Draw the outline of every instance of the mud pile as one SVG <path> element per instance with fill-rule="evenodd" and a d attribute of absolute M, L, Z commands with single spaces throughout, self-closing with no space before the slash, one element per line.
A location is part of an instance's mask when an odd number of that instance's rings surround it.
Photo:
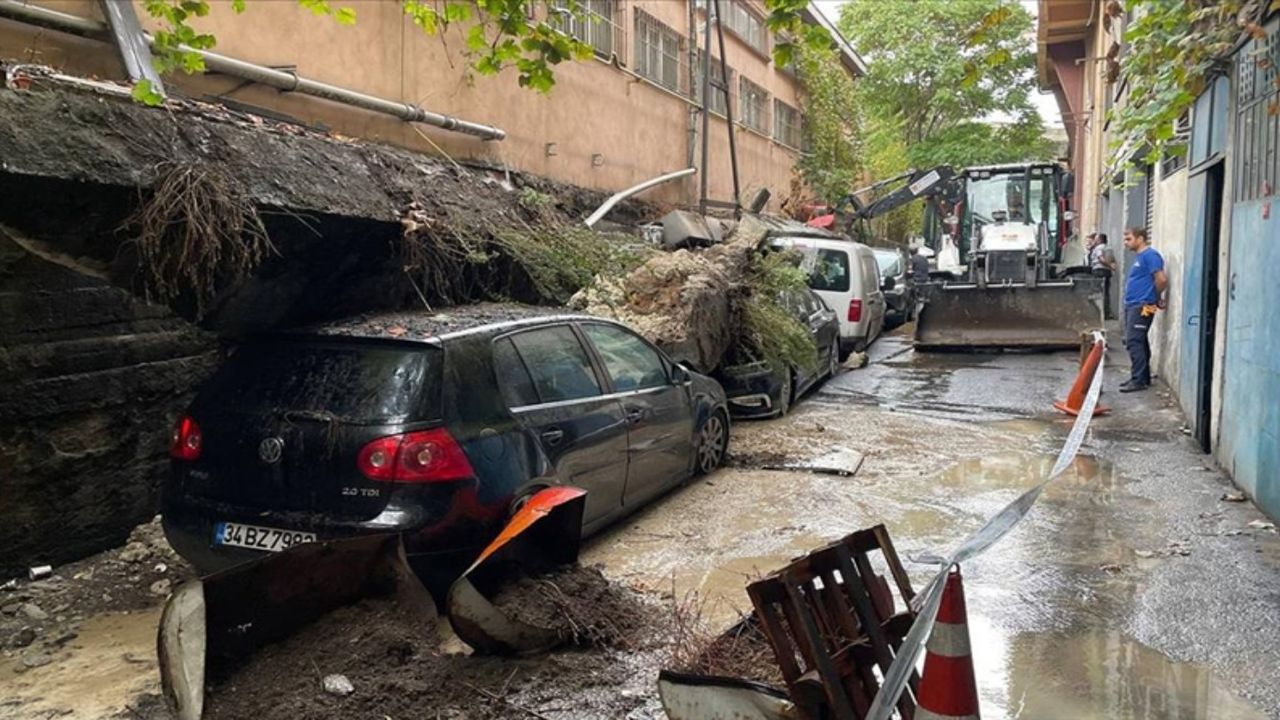
<path fill-rule="evenodd" d="M 653 609 L 639 602 L 635 594 L 609 582 L 597 567 L 572 566 L 553 573 L 523 578 L 504 587 L 493 599 L 495 605 L 512 619 L 537 627 L 554 630 L 567 643 L 575 645 L 629 648 L 635 636 L 653 625 L 657 618 Z"/>
<path fill-rule="evenodd" d="M 618 320 L 629 325 L 677 359 L 703 371 L 713 370 L 737 340 L 739 322 L 736 300 L 747 292 L 747 277 L 754 252 L 765 238 L 767 227 L 748 215 L 723 243 L 704 250 L 683 250 L 655 255 L 643 264 L 620 278 L 599 277 L 589 288 L 578 293 L 570 302 L 571 307 Z"/>
<path fill-rule="evenodd" d="M 534 657 L 485 657 L 445 651 L 440 626 L 423 627 L 420 616 L 389 598 L 367 599 L 333 612 L 283 642 L 261 649 L 240 669 L 214 687 L 206 700 L 206 718 L 227 720 L 287 718 L 301 720 L 339 718 L 436 718 L 623 717 L 637 708 L 654 704 L 653 689 L 662 646 L 659 611 L 641 596 L 610 583 L 594 568 L 573 568 L 536 579 L 528 577 L 507 587 L 497 599 L 499 606 L 525 620 L 563 629 L 578 647 Z M 349 686 L 331 677 L 342 674 Z M 628 647 L 626 655 L 614 648 Z"/>

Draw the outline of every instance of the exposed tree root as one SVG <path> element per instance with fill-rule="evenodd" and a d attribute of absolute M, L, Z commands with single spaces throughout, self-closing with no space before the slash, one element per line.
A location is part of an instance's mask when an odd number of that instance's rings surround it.
<path fill-rule="evenodd" d="M 137 244 L 144 292 L 150 298 L 169 303 L 189 293 L 198 319 L 203 316 L 219 290 L 243 280 L 270 254 L 276 252 L 253 202 L 239 182 L 221 167 L 184 164 L 166 164 L 160 168 L 160 179 L 149 197 L 129 221 L 129 225 L 138 228 Z"/>

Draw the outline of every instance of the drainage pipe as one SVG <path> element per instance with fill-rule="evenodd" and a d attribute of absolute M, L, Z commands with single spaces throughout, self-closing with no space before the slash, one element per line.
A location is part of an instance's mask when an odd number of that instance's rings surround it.
<path fill-rule="evenodd" d="M 208 70 L 271 86 L 285 92 L 296 92 L 396 117 L 404 121 L 422 123 L 488 140 L 503 140 L 507 134 L 502 129 L 433 112 L 412 104 L 389 100 L 298 76 L 294 73 L 275 69 L 183 45 L 178 47 L 185 52 L 194 52 L 202 57 Z M 97 21 L 27 4 L 18 0 L 0 0 L 0 17 L 94 39 L 105 40 L 109 38 L 109 30 L 106 25 Z M 154 48 L 154 39 L 147 34 L 148 43 Z"/>
<path fill-rule="evenodd" d="M 697 173 L 697 168 L 690 167 L 653 178 L 619 192 L 611 196 L 583 222 L 589 228 L 593 227 L 599 221 L 620 202 L 625 199 L 657 185 Z"/>

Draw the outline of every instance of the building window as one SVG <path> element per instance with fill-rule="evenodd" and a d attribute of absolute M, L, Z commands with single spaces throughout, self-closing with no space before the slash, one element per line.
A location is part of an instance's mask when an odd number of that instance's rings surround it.
<path fill-rule="evenodd" d="M 711 112 L 723 116 L 727 116 L 730 89 L 736 74 L 732 68 L 728 68 L 728 77 L 725 76 L 719 59 L 713 56 L 710 58 L 711 72 L 711 93 L 708 104 Z M 695 78 L 694 86 L 691 96 L 696 103 L 702 105 L 702 52 L 694 52 Z"/>
<path fill-rule="evenodd" d="M 774 139 L 783 144 L 795 148 L 800 148 L 802 143 L 801 115 L 797 109 L 775 98 L 774 105 Z"/>
<path fill-rule="evenodd" d="M 752 129 L 765 134 L 769 133 L 769 94 L 761 87 L 752 82 L 745 77 L 741 77 L 739 89 L 739 108 L 742 123 Z"/>
<path fill-rule="evenodd" d="M 764 20 L 740 0 L 720 0 L 719 9 L 724 15 L 723 22 L 724 26 L 753 48 L 763 54 L 769 54 L 768 35 Z M 696 7 L 705 10 L 707 0 L 696 0 Z"/>
<path fill-rule="evenodd" d="M 680 36 L 673 30 L 646 13 L 637 9 L 635 13 L 635 69 L 638 74 L 672 91 L 678 91 L 680 86 Z"/>
<path fill-rule="evenodd" d="M 568 0 L 550 0 L 550 10 L 553 24 L 571 36 L 593 47 L 597 55 L 607 58 L 614 56 L 622 57 L 621 48 L 621 30 L 614 21 L 617 8 L 617 0 L 577 0 L 578 16 L 571 13 L 572 3 Z"/>

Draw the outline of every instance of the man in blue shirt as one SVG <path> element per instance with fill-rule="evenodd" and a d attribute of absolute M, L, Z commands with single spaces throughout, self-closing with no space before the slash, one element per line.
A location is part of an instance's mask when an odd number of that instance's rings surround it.
<path fill-rule="evenodd" d="M 1143 391 L 1150 386 L 1150 348 L 1148 338 L 1149 329 L 1157 310 L 1165 307 L 1164 293 L 1169 286 L 1162 256 L 1149 245 L 1146 230 L 1142 228 L 1128 228 L 1124 234 L 1124 246 L 1136 255 L 1126 279 L 1124 297 L 1124 341 L 1131 360 L 1131 378 L 1119 387 L 1121 392 Z"/>

